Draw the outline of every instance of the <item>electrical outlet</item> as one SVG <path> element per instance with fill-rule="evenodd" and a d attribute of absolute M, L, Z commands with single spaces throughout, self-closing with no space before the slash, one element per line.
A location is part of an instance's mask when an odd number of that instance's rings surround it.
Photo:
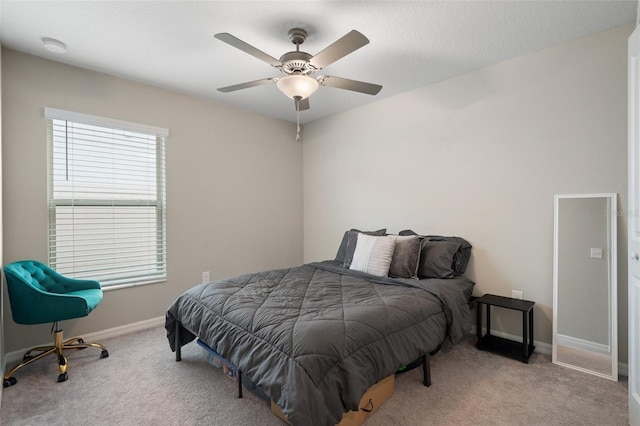
<path fill-rule="evenodd" d="M 209 282 L 210 280 L 210 272 L 208 271 L 206 271 L 202 273 L 202 282 L 205 283 Z"/>
<path fill-rule="evenodd" d="M 602 259 L 603 255 L 603 249 L 601 248 L 591 248 L 590 251 L 590 257 L 593 258 Z"/>
<path fill-rule="evenodd" d="M 512 298 L 517 299 L 523 300 L 523 291 L 513 290 L 512 291 Z"/>

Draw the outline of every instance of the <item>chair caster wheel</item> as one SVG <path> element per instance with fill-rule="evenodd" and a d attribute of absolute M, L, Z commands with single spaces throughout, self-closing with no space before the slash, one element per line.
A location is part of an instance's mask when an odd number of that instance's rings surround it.
<path fill-rule="evenodd" d="M 100 359 L 109 357 L 109 354 L 107 350 L 102 350 L 100 357 Z"/>
<path fill-rule="evenodd" d="M 58 383 L 63 382 L 68 380 L 68 372 L 67 374 L 66 372 L 59 375 L 57 381 Z"/>
<path fill-rule="evenodd" d="M 6 388 L 16 384 L 17 383 L 17 379 L 13 377 L 9 377 L 8 379 L 4 379 L 3 382 L 3 387 Z"/>

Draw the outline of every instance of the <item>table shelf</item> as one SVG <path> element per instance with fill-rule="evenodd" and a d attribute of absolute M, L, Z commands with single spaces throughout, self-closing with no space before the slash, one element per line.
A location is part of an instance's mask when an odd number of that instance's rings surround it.
<path fill-rule="evenodd" d="M 535 348 L 534 344 L 533 309 L 535 302 L 488 294 L 487 294 L 476 299 L 477 308 L 477 348 L 481 350 L 486 350 L 504 355 L 528 363 L 529 359 Z M 520 342 L 496 336 L 491 334 L 491 325 L 490 320 L 491 306 L 515 310 L 522 312 L 522 322 L 523 340 Z M 482 306 L 486 305 L 486 334 L 482 335 Z"/>

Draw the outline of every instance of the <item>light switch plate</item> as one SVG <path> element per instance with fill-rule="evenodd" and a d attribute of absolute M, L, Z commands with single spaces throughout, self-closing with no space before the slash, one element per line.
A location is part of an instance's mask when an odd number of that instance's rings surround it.
<path fill-rule="evenodd" d="M 603 251 L 602 248 L 591 248 L 590 251 L 590 257 L 593 258 L 602 259 L 603 255 Z"/>

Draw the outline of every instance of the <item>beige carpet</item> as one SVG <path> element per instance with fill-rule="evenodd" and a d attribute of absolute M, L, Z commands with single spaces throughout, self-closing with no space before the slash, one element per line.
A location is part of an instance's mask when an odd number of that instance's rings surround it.
<path fill-rule="evenodd" d="M 165 425 L 284 426 L 282 422 L 272 414 L 264 401 L 247 391 L 243 399 L 236 398 L 236 385 L 208 363 L 204 352 L 195 342 L 184 347 L 182 362 L 176 363 L 161 327 L 102 341 L 107 346 L 111 357 L 99 360 L 99 351 L 90 349 L 74 352 L 69 357 L 69 381 L 56 384 L 58 373 L 54 359 L 39 362 L 17 373 L 18 384 L 4 390 L 0 419 L 1 425 Z M 439 353 L 432 358 L 432 387 L 421 386 L 421 368 L 396 376 L 396 392 L 365 424 L 369 426 L 412 425 L 628 425 L 626 380 L 617 383 L 552 364 L 548 356 L 534 353 L 529 365 L 475 349 L 475 337 L 470 336 L 449 351 Z"/>

